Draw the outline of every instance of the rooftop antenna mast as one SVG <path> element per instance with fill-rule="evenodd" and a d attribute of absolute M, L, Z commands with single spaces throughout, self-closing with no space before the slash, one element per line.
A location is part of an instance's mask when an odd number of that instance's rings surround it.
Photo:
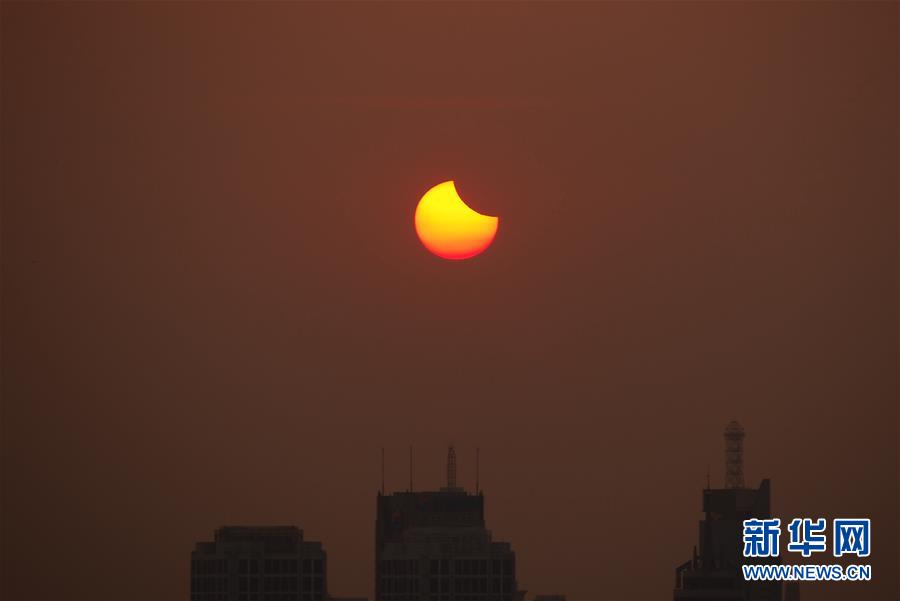
<path fill-rule="evenodd" d="M 744 488 L 743 465 L 743 440 L 745 436 L 745 432 L 743 427 L 738 422 L 733 420 L 729 423 L 724 432 L 725 444 L 726 473 L 725 476 L 725 487 L 731 489 L 737 489 Z"/>
<path fill-rule="evenodd" d="M 456 462 L 456 455 L 454 447 L 451 445 L 448 450 L 447 463 L 447 489 L 456 489 L 456 484 L 457 471 Z"/>
<path fill-rule="evenodd" d="M 409 491 L 412 492 L 413 488 L 413 448 L 410 444 L 409 451 Z"/>
<path fill-rule="evenodd" d="M 381 493 L 384 494 L 385 492 L 385 451 L 383 446 L 381 449 Z"/>
<path fill-rule="evenodd" d="M 476 494 L 480 494 L 480 448 L 476 447 L 476 485 L 475 490 Z"/>

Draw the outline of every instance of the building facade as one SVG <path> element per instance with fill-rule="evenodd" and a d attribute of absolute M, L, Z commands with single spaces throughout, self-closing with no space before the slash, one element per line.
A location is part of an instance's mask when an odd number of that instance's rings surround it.
<path fill-rule="evenodd" d="M 325 601 L 327 597 L 326 567 L 326 554 L 320 542 L 304 541 L 302 530 L 292 526 L 260 527 L 230 526 L 216 530 L 213 542 L 198 542 L 191 556 L 191 601 Z"/>
<path fill-rule="evenodd" d="M 447 486 L 438 491 L 420 492 L 407 491 L 386 495 L 379 492 L 376 510 L 375 601 L 522 601 L 525 591 L 519 591 L 516 576 L 516 557 L 509 543 L 493 541 L 484 519 L 484 497 L 479 491 L 472 495 L 456 485 L 455 470 L 455 452 L 451 446 L 448 455 L 448 475 Z"/>

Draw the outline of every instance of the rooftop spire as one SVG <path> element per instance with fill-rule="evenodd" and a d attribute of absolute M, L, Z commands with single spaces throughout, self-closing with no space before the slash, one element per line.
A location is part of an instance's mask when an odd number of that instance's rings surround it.
<path fill-rule="evenodd" d="M 479 495 L 481 491 L 480 486 L 480 449 L 476 446 L 476 470 L 475 493 Z"/>
<path fill-rule="evenodd" d="M 456 489 L 457 474 L 456 463 L 456 455 L 454 447 L 450 445 L 448 450 L 447 461 L 447 489 Z"/>

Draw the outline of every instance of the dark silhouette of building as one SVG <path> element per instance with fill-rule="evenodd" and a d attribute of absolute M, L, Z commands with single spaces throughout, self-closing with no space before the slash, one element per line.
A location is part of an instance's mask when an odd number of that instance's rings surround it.
<path fill-rule="evenodd" d="M 712 490 L 708 484 L 702 495 L 702 507 L 705 517 L 699 524 L 699 550 L 695 545 L 692 559 L 676 568 L 674 601 L 748 600 L 783 601 L 800 598 L 795 586 L 785 587 L 779 582 L 745 581 L 740 566 L 745 563 L 780 563 L 779 558 L 743 558 L 743 520 L 752 518 L 763 519 L 771 517 L 770 500 L 770 481 L 765 478 L 757 489 L 745 488 L 743 476 L 743 447 L 744 429 L 735 421 L 731 421 L 725 430 L 726 464 L 725 476 L 726 488 Z"/>
<path fill-rule="evenodd" d="M 327 597 L 326 568 L 326 554 L 320 542 L 304 541 L 302 529 L 291 526 L 261 527 L 227 526 L 216 530 L 213 542 L 198 542 L 191 556 L 191 601 L 325 601 Z"/>
<path fill-rule="evenodd" d="M 456 458 L 454 448 L 449 447 L 447 463 L 447 486 L 436 492 L 397 492 L 390 495 L 379 492 L 377 499 L 375 564 L 375 601 L 522 601 L 525 592 L 517 589 L 515 554 L 509 543 L 493 541 L 484 519 L 484 496 L 480 491 L 470 494 L 456 484 Z"/>

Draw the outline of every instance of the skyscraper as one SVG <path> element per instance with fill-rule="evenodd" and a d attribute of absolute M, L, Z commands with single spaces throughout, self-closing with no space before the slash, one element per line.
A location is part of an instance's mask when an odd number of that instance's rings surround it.
<path fill-rule="evenodd" d="M 470 494 L 456 484 L 456 451 L 450 446 L 447 461 L 447 485 L 438 491 L 422 492 L 406 491 L 385 495 L 382 490 L 377 496 L 375 567 L 375 601 L 522 601 L 525 591 L 519 591 L 515 574 L 515 555 L 509 543 L 493 541 L 484 519 L 484 497 L 480 491 Z"/>
<path fill-rule="evenodd" d="M 323 601 L 327 599 L 326 554 L 320 542 L 304 541 L 302 530 L 292 526 L 260 527 L 232 526 L 216 529 L 214 542 L 198 542 L 191 556 L 191 601 Z"/>
<path fill-rule="evenodd" d="M 781 582 L 749 582 L 744 580 L 740 565 L 744 563 L 781 563 L 777 558 L 747 560 L 743 556 L 743 520 L 753 518 L 762 519 L 771 517 L 770 500 L 770 481 L 765 478 L 757 489 L 744 487 L 743 470 L 743 447 L 744 429 L 735 421 L 731 421 L 725 431 L 725 488 L 719 489 L 705 488 L 702 495 L 702 507 L 705 517 L 699 524 L 699 551 L 695 545 L 692 559 L 675 568 L 674 601 L 747 600 L 781 601 L 786 598 Z M 796 587 L 791 587 L 790 598 L 797 599 Z"/>

